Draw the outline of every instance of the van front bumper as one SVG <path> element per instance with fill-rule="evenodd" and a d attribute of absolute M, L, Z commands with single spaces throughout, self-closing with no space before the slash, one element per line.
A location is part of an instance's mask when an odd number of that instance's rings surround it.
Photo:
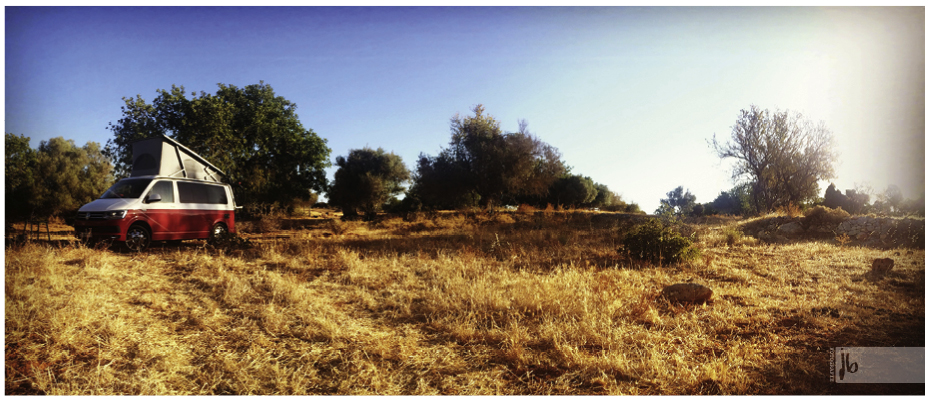
<path fill-rule="evenodd" d="M 115 239 L 119 240 L 125 237 L 125 233 L 119 224 L 119 221 L 79 221 L 75 221 L 75 236 L 81 239 Z"/>

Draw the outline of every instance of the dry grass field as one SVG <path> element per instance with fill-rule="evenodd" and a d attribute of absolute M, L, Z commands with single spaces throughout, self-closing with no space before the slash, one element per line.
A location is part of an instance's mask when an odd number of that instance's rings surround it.
<path fill-rule="evenodd" d="M 67 395 L 235 395 L 373 394 L 377 395 L 828 394 L 924 394 L 924 385 L 858 385 L 829 383 L 828 349 L 838 346 L 924 346 L 925 250 L 881 250 L 841 245 L 832 239 L 769 244 L 736 234 L 737 218 L 690 225 L 702 254 L 699 259 L 672 267 L 658 267 L 628 260 L 616 252 L 631 218 L 614 214 L 532 212 L 528 213 L 453 213 L 422 216 L 410 221 L 392 217 L 369 223 L 310 218 L 243 225 L 248 229 L 275 233 L 245 234 L 251 244 L 219 248 L 192 241 L 133 254 L 80 245 L 65 238 L 8 245 L 5 250 L 5 393 Z M 686 281 L 701 283 L 714 290 L 712 301 L 699 305 L 672 304 L 659 296 L 663 286 Z M 883 278 L 869 273 L 873 258 L 894 258 L 894 271 Z"/>

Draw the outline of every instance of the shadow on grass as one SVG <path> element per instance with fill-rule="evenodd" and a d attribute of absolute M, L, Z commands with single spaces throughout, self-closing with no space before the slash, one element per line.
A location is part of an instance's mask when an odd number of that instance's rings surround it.
<path fill-rule="evenodd" d="M 925 347 L 925 321 L 922 307 L 913 307 L 904 313 L 873 307 L 882 306 L 883 302 L 861 302 L 860 307 L 874 310 L 871 315 L 858 318 L 849 318 L 844 326 L 824 334 L 808 333 L 804 337 L 791 340 L 788 346 L 796 350 L 786 360 L 766 366 L 760 373 L 759 394 L 818 394 L 841 395 L 925 395 L 924 384 L 894 383 L 836 383 L 831 380 L 831 348 L 846 347 Z M 873 279 L 874 282 L 896 283 L 895 294 L 904 299 L 923 299 L 924 293 L 923 275 L 910 277 L 900 274 L 884 279 Z M 813 310 L 812 315 L 827 315 L 844 318 L 835 309 Z"/>

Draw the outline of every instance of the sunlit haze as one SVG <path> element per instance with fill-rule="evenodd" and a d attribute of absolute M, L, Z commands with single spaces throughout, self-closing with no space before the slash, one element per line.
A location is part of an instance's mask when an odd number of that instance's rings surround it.
<path fill-rule="evenodd" d="M 519 120 L 526 119 L 531 133 L 559 149 L 573 173 L 587 175 L 651 214 L 665 194 L 681 184 L 706 203 L 734 185 L 730 175 L 733 162 L 719 159 L 707 143 L 714 137 L 727 139 L 741 109 L 751 107 L 798 111 L 815 121 L 822 121 L 835 134 L 839 159 L 833 181 L 841 190 L 867 183 L 876 193 L 896 183 L 908 199 L 924 194 L 925 8 L 651 8 L 629 7 L 589 8 L 185 8 L 7 7 L 5 11 L 5 132 L 29 136 L 34 148 L 43 140 L 61 136 L 82 145 L 91 140 L 103 145 L 113 136 L 105 127 L 120 118 L 121 98 L 140 95 L 150 103 L 158 90 L 181 84 L 188 91 L 215 93 L 219 82 L 240 87 L 265 81 L 277 94 L 295 103 L 301 123 L 329 142 L 331 161 L 357 147 L 380 147 L 397 153 L 412 170 L 419 153 L 435 155 L 450 141 L 449 120 L 456 112 L 465 116 L 476 103 L 501 122 L 504 131 L 517 131 Z"/>

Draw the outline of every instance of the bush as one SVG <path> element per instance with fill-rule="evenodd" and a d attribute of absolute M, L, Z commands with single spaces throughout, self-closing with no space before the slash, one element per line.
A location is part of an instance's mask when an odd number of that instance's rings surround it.
<path fill-rule="evenodd" d="M 728 246 L 733 246 L 738 244 L 743 236 L 742 232 L 736 228 L 728 226 L 724 229 L 722 233 L 724 237 L 724 243 Z"/>
<path fill-rule="evenodd" d="M 619 252 L 633 258 L 667 265 L 696 258 L 699 254 L 699 249 L 692 247 L 692 241 L 674 229 L 672 224 L 655 219 L 651 219 L 644 224 L 636 226 L 623 237 L 623 246 Z"/>
<path fill-rule="evenodd" d="M 804 212 L 804 217 L 801 221 L 803 225 L 806 229 L 816 226 L 828 226 L 835 227 L 850 217 L 850 215 L 844 210 L 840 208 L 833 209 L 829 207 L 821 206 L 816 206 Z"/>
<path fill-rule="evenodd" d="M 694 216 L 699 217 L 704 215 L 705 211 L 704 206 L 701 204 L 697 204 L 693 206 L 691 214 Z"/>

